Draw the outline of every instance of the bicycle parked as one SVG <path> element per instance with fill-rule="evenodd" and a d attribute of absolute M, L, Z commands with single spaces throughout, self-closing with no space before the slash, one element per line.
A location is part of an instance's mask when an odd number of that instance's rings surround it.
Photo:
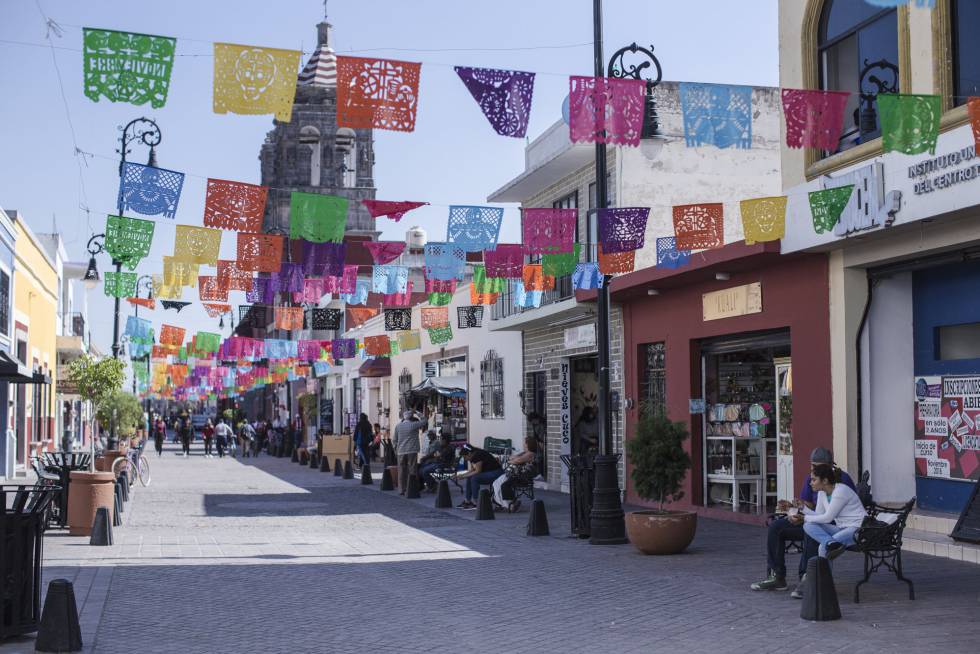
<path fill-rule="evenodd" d="M 130 449 L 127 453 L 125 457 L 119 458 L 113 462 L 112 469 L 114 476 L 118 477 L 122 471 L 126 471 L 129 485 L 133 487 L 138 476 L 141 486 L 146 487 L 150 485 L 151 480 L 149 463 L 143 452 L 146 441 L 144 439 L 138 447 Z"/>

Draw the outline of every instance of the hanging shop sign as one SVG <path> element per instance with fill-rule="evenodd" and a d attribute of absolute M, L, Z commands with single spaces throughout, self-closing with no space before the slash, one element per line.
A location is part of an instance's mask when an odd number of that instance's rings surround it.
<path fill-rule="evenodd" d="M 917 377 L 915 384 L 915 439 L 913 444 L 916 470 L 918 476 L 947 479 L 980 480 L 980 397 L 980 376 L 954 376 L 932 377 Z"/>
<path fill-rule="evenodd" d="M 592 348 L 596 347 L 596 331 L 594 322 L 586 324 L 567 328 L 564 331 L 564 345 L 565 349 L 581 348 L 585 347 Z"/>
<path fill-rule="evenodd" d="M 559 361 L 559 377 L 558 382 L 559 398 L 560 455 L 571 455 L 572 426 L 571 421 L 571 368 L 569 359 L 564 358 Z M 562 488 L 568 488 L 568 479 L 567 466 L 562 466 L 562 473 L 561 482 Z"/>
<path fill-rule="evenodd" d="M 761 282 L 744 285 L 702 294 L 703 314 L 703 320 L 708 321 L 759 313 L 763 310 L 762 299 Z"/>

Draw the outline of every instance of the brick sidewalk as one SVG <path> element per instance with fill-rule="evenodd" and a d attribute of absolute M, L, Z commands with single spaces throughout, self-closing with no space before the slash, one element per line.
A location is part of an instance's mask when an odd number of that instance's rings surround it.
<path fill-rule="evenodd" d="M 695 543 L 684 556 L 644 557 L 629 546 L 597 547 L 568 536 L 567 497 L 545 492 L 552 537 L 526 538 L 527 512 L 476 523 L 474 512 L 434 509 L 432 495 L 413 501 L 367 486 L 293 464 L 286 459 L 210 460 L 197 455 L 185 460 L 169 449 L 162 459 L 152 458 L 153 486 L 136 489 L 112 548 L 92 548 L 76 537 L 52 536 L 46 539 L 46 577 L 65 576 L 75 579 L 88 652 L 426 652 L 440 648 L 452 651 L 619 652 L 695 652 L 975 651 L 980 625 L 974 618 L 980 605 L 980 567 L 913 554 L 905 555 L 906 574 L 916 582 L 916 601 L 908 602 L 904 585 L 881 574 L 862 588 L 862 604 L 852 604 L 853 585 L 860 577 L 861 558 L 847 554 L 834 565 L 844 619 L 830 624 L 800 621 L 800 604 L 785 593 L 752 593 L 747 587 L 764 573 L 763 531 L 758 527 L 701 519 Z M 0 645 L 0 653 L 32 651 L 31 641 Z"/>

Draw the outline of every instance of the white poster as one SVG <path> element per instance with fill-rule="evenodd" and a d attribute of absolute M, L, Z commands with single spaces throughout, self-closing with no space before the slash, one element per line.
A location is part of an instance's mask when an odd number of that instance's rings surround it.
<path fill-rule="evenodd" d="M 927 418 L 923 420 L 924 426 L 924 436 L 932 436 L 945 437 L 949 434 L 947 419 L 940 417 L 938 418 Z"/>
<path fill-rule="evenodd" d="M 559 361 L 559 409 L 560 455 L 571 455 L 572 424 L 571 426 L 571 369 L 569 359 L 564 358 Z M 566 491 L 569 487 L 567 466 L 562 465 L 561 488 Z"/>
<path fill-rule="evenodd" d="M 950 478 L 950 462 L 945 459 L 934 459 L 932 460 L 927 460 L 927 473 L 929 477 Z"/>
<path fill-rule="evenodd" d="M 933 440 L 916 439 L 914 442 L 914 455 L 916 458 L 935 459 L 937 458 L 937 442 Z"/>

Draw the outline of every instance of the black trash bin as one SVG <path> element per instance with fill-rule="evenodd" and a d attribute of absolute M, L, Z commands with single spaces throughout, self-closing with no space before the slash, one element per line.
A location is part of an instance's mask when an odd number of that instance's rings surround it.
<path fill-rule="evenodd" d="M 579 454 L 575 455 L 561 455 L 561 460 L 568 469 L 569 477 L 571 528 L 572 533 L 581 538 L 588 538 L 591 534 L 590 517 L 592 506 L 595 476 L 593 455 L 589 454 L 584 455 Z"/>
<path fill-rule="evenodd" d="M 46 452 L 41 455 L 41 462 L 45 471 L 58 476 L 58 484 L 62 489 L 52 504 L 52 509 L 49 513 L 50 518 L 49 527 L 67 528 L 68 501 L 70 490 L 70 472 L 75 471 L 88 471 L 91 458 L 90 454 L 78 452 Z"/>
<path fill-rule="evenodd" d="M 45 526 L 45 516 L 50 504 L 62 489 L 58 486 L 1 485 L 0 490 L 3 512 L 0 516 L 0 639 L 37 632 L 41 614 L 41 583 L 43 538 Z"/>

